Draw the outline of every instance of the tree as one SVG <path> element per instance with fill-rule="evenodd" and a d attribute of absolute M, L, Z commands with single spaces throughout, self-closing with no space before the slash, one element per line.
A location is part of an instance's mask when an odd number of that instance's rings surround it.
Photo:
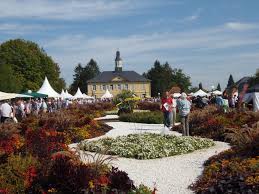
<path fill-rule="evenodd" d="M 0 64 L 0 91 L 8 92 L 12 93 L 13 92 L 20 91 L 22 89 L 22 85 L 19 80 L 14 74 L 14 72 L 11 65 L 7 64 Z"/>
<path fill-rule="evenodd" d="M 259 69 L 256 73 L 251 79 L 249 83 L 250 86 L 255 86 L 253 85 L 259 84 Z"/>
<path fill-rule="evenodd" d="M 221 91 L 221 87 L 220 83 L 218 83 L 217 88 L 218 91 Z"/>
<path fill-rule="evenodd" d="M 227 88 L 232 88 L 230 87 L 234 86 L 235 83 L 233 77 L 231 73 L 228 80 Z"/>
<path fill-rule="evenodd" d="M 20 92 L 21 90 L 25 91 L 29 89 L 32 90 L 38 90 L 43 82 L 46 75 L 54 89 L 58 91 L 65 87 L 64 79 L 60 79 L 60 69 L 57 63 L 54 62 L 50 56 L 34 42 L 28 41 L 21 39 L 16 39 L 14 40 L 10 40 L 5 42 L 0 45 L 0 66 L 6 65 L 10 66 L 7 70 L 5 66 L 6 71 L 14 73 L 12 75 L 16 78 L 15 81 L 19 82 L 20 86 L 12 89 L 13 92 Z"/>
<path fill-rule="evenodd" d="M 153 67 L 145 73 L 143 73 L 143 76 L 151 80 L 151 95 L 154 96 L 158 96 L 159 92 L 161 96 L 165 91 L 172 89 L 170 88 L 177 85 L 178 86 L 184 91 L 188 90 L 189 86 L 191 85 L 190 81 L 190 77 L 185 75 L 181 69 L 172 69 L 168 62 L 167 62 L 163 65 L 162 66 L 158 60 L 156 60 Z"/>
<path fill-rule="evenodd" d="M 71 93 L 75 93 L 76 92 L 78 87 L 80 88 L 83 93 L 87 93 L 87 81 L 93 78 L 99 74 L 100 72 L 99 68 L 96 62 L 92 58 L 84 68 L 80 62 L 77 66 L 76 66 L 74 70 L 75 74 L 73 75 L 74 79 L 74 80 L 70 87 L 70 91 Z"/>
<path fill-rule="evenodd" d="M 202 90 L 203 90 L 203 87 L 201 81 L 199 84 L 199 89 Z"/>

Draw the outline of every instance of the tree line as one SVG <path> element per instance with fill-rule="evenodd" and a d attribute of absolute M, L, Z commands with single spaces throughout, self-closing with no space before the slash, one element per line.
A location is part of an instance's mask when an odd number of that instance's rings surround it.
<path fill-rule="evenodd" d="M 0 91 L 11 92 L 21 92 L 29 90 L 37 91 L 40 87 L 43 81 L 45 76 L 47 76 L 51 84 L 56 91 L 61 92 L 62 89 L 66 88 L 65 80 L 60 75 L 60 67 L 47 53 L 34 42 L 21 39 L 16 39 L 14 40 L 10 40 L 0 44 Z M 174 68 L 167 62 L 161 64 L 159 60 L 156 60 L 151 68 L 147 72 L 143 73 L 143 76 L 151 80 L 151 95 L 156 96 L 160 95 L 175 86 L 179 86 L 182 91 L 189 92 L 197 91 L 199 89 L 204 89 L 201 82 L 198 87 L 191 87 L 190 77 L 184 73 L 182 69 Z M 87 81 L 100 74 L 100 69 L 97 63 L 94 59 L 92 59 L 86 64 L 78 63 L 74 69 L 73 82 L 69 87 L 70 93 L 75 93 L 79 86 L 82 92 L 87 93 Z M 254 85 L 259 83 L 259 71 L 250 80 L 250 85 Z M 232 75 L 230 75 L 227 86 L 227 88 L 232 87 L 236 84 L 235 83 Z M 221 87 L 219 83 L 216 89 L 221 91 Z"/>

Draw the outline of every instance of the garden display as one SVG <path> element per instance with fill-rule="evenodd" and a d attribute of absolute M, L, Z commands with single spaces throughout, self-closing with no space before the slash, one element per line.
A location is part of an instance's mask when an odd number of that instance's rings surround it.
<path fill-rule="evenodd" d="M 212 140 L 200 138 L 192 137 L 178 137 L 169 135 L 163 136 L 158 134 L 146 133 L 141 134 L 131 134 L 127 136 L 122 136 L 115 138 L 105 138 L 95 141 L 85 141 L 80 144 L 80 147 L 82 150 L 94 152 L 106 152 L 106 154 L 115 155 L 128 158 L 143 159 L 152 159 L 165 157 L 187 153 L 192 152 L 196 150 L 210 147 L 214 145 L 214 143 Z"/>

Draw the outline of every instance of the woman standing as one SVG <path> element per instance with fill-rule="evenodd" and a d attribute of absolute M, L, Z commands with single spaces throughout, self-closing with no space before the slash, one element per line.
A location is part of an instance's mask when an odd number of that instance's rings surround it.
<path fill-rule="evenodd" d="M 160 108 L 162 110 L 164 117 L 164 123 L 165 131 L 161 132 L 164 134 L 165 132 L 168 133 L 170 129 L 170 128 L 172 125 L 172 110 L 173 100 L 170 95 L 168 91 L 166 91 L 164 96 L 161 101 L 161 105 Z"/>

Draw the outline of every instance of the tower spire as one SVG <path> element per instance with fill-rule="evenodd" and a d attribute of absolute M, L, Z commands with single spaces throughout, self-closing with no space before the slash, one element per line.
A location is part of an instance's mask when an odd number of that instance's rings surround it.
<path fill-rule="evenodd" d="M 120 56 L 120 52 L 118 49 L 116 53 L 115 64 L 115 72 L 122 72 L 122 67 L 123 63 L 122 60 Z"/>

